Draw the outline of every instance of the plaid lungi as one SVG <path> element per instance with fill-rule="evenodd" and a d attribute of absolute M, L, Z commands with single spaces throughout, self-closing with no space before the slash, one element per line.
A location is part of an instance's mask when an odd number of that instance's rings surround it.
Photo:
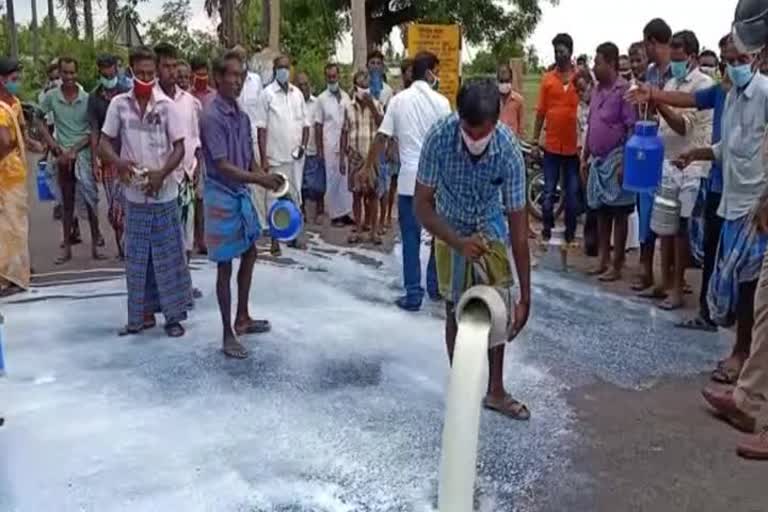
<path fill-rule="evenodd" d="M 125 229 L 126 275 L 128 295 L 128 328 L 141 328 L 145 314 L 163 312 L 167 324 L 184 320 L 192 302 L 191 279 L 184 252 L 177 200 L 173 200 L 165 203 L 149 203 L 145 204 L 126 202 Z"/>
<path fill-rule="evenodd" d="M 717 262 L 708 288 L 708 302 L 712 320 L 720 326 L 729 327 L 735 324 L 740 284 L 758 280 L 764 256 L 768 247 L 768 236 L 758 233 L 753 222 L 753 214 L 748 214 L 738 219 L 732 220 L 725 220 L 721 234 L 717 257 Z"/>

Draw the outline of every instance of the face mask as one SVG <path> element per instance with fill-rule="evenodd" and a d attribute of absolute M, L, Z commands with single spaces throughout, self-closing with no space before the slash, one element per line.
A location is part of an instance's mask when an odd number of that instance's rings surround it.
<path fill-rule="evenodd" d="M 478 140 L 472 139 L 462 128 L 461 135 L 465 145 L 470 154 L 474 156 L 479 156 L 483 154 L 486 150 L 494 134 L 494 130 L 484 137 Z"/>
<path fill-rule="evenodd" d="M 21 88 L 21 82 L 17 81 L 9 81 L 4 84 L 6 89 L 11 95 L 18 96 L 19 93 Z"/>
<path fill-rule="evenodd" d="M 147 82 L 134 78 L 134 84 L 133 88 L 134 94 L 137 98 L 144 99 L 148 99 L 152 94 L 156 81 L 154 80 Z"/>
<path fill-rule="evenodd" d="M 50 86 L 53 87 L 60 87 L 62 83 L 62 79 L 58 78 L 50 82 Z"/>
<path fill-rule="evenodd" d="M 328 90 L 332 93 L 336 93 L 338 92 L 340 87 L 338 82 L 328 82 L 327 85 Z"/>
<path fill-rule="evenodd" d="M 439 78 L 434 73 L 430 72 L 430 73 L 432 77 L 431 81 L 428 77 L 427 82 L 433 90 L 438 91 L 439 89 L 439 82 L 440 84 Z"/>
<path fill-rule="evenodd" d="M 117 86 L 118 82 L 118 78 L 117 76 L 110 78 L 106 78 L 102 76 L 99 80 L 101 84 L 104 88 L 109 90 L 113 89 Z"/>
<path fill-rule="evenodd" d="M 365 96 L 370 95 L 370 89 L 357 88 L 356 97 L 360 100 L 362 101 L 365 97 Z"/>
<path fill-rule="evenodd" d="M 727 73 L 732 83 L 738 88 L 746 87 L 750 82 L 754 75 L 754 72 L 750 64 L 743 64 L 735 66 L 728 64 L 727 67 Z"/>
<path fill-rule="evenodd" d="M 716 67 L 706 66 L 700 66 L 700 71 L 705 74 L 713 78 L 715 78 L 717 73 L 717 69 Z"/>
<path fill-rule="evenodd" d="M 676 80 L 681 80 L 685 79 L 688 73 L 688 61 L 672 61 L 670 64 L 670 69 L 673 76 Z"/>
<path fill-rule="evenodd" d="M 279 84 L 283 85 L 287 84 L 290 78 L 290 70 L 287 68 L 277 68 L 275 74 L 275 79 Z"/>
<path fill-rule="evenodd" d="M 193 78 L 194 89 L 201 92 L 204 91 L 208 88 L 208 84 L 209 80 L 207 76 L 203 76 L 195 75 Z"/>
<path fill-rule="evenodd" d="M 620 75 L 623 79 L 627 80 L 631 80 L 632 76 L 632 72 L 630 71 L 626 71 L 628 72 L 621 72 Z"/>
<path fill-rule="evenodd" d="M 505 95 L 509 94 L 511 92 L 512 88 L 512 84 L 510 83 L 500 83 L 499 82 L 498 87 L 500 94 Z"/>

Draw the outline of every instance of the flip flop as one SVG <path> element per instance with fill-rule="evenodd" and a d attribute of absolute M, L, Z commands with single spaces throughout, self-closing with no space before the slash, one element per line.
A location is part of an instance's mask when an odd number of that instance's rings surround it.
<path fill-rule="evenodd" d="M 613 271 L 611 270 L 599 276 L 598 279 L 601 282 L 606 283 L 610 283 L 620 281 L 622 276 L 620 272 Z"/>
<path fill-rule="evenodd" d="M 228 346 L 223 346 L 222 351 L 226 357 L 233 359 L 243 360 L 248 358 L 249 354 L 248 350 L 242 345 L 240 343 L 236 343 L 236 344 Z"/>
<path fill-rule="evenodd" d="M 591 269 L 586 272 L 586 275 L 591 277 L 598 276 L 605 274 L 609 270 L 608 267 L 604 267 L 606 268 L 595 268 Z"/>
<path fill-rule="evenodd" d="M 176 322 L 165 325 L 164 329 L 167 336 L 171 338 L 179 338 L 184 336 L 185 331 L 181 324 L 177 322 Z"/>
<path fill-rule="evenodd" d="M 637 292 L 642 292 L 649 289 L 649 288 L 653 288 L 653 284 L 648 285 L 647 282 L 641 281 L 635 281 L 631 286 L 631 290 Z"/>
<path fill-rule="evenodd" d="M 676 324 L 675 325 L 676 328 L 713 333 L 718 331 L 718 327 L 714 324 L 705 320 L 700 316 L 695 317 Z"/>
<path fill-rule="evenodd" d="M 662 291 L 655 288 L 650 288 L 636 295 L 640 298 L 650 299 L 657 300 L 662 300 L 667 298 L 668 296 L 667 292 Z"/>
<path fill-rule="evenodd" d="M 246 324 L 236 324 L 234 328 L 236 334 L 239 336 L 251 334 L 261 334 L 266 333 L 271 331 L 271 325 L 269 321 L 265 320 L 251 320 Z"/>
<path fill-rule="evenodd" d="M 712 381 L 722 384 L 729 385 L 735 385 L 737 382 L 744 364 L 742 362 L 738 367 L 733 364 L 734 358 L 730 358 L 719 362 L 715 370 L 712 372 L 710 377 Z"/>
<path fill-rule="evenodd" d="M 498 413 L 509 418 L 520 421 L 528 421 L 531 416 L 527 406 L 516 400 L 511 395 L 507 394 L 501 402 L 496 402 L 491 400 L 486 396 L 483 400 L 483 406 L 484 408 Z"/>
<path fill-rule="evenodd" d="M 667 311 L 675 311 L 683 308 L 684 306 L 683 302 L 675 303 L 668 299 L 660 303 L 657 307 L 662 310 Z"/>

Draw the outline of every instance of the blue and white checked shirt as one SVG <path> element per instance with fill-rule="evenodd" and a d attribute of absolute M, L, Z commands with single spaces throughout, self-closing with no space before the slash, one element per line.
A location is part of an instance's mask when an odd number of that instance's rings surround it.
<path fill-rule="evenodd" d="M 456 114 L 437 122 L 428 133 L 421 152 L 417 180 L 422 185 L 436 189 L 436 200 L 437 212 L 463 237 L 479 232 L 493 239 L 505 241 L 507 233 L 506 212 L 520 210 L 526 207 L 526 170 L 518 139 L 505 125 L 498 123 L 493 137 L 484 155 L 478 161 L 473 161 L 463 144 L 460 129 L 460 120 Z"/>

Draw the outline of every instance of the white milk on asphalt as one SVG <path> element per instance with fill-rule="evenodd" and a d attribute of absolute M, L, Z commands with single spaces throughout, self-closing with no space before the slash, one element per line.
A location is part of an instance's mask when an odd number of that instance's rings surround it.
<path fill-rule="evenodd" d="M 446 402 L 446 408 L 441 457 L 438 497 L 438 512 L 472 512 L 473 503 L 481 404 L 487 386 L 488 372 L 487 354 L 490 326 L 487 312 L 475 309 L 465 311 L 459 324 Z"/>

